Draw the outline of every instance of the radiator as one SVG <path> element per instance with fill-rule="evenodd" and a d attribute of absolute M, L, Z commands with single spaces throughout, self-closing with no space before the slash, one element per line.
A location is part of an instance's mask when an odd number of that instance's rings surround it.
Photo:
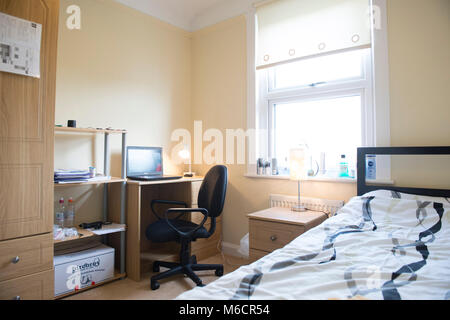
<path fill-rule="evenodd" d="M 345 202 L 338 200 L 333 200 L 321 199 L 315 198 L 301 197 L 301 204 L 309 210 L 316 211 L 320 211 L 326 213 L 329 217 L 333 216 L 336 212 L 344 206 Z M 289 208 L 298 205 L 298 196 L 289 196 L 285 195 L 271 194 L 270 197 L 270 207 L 284 207 Z"/>

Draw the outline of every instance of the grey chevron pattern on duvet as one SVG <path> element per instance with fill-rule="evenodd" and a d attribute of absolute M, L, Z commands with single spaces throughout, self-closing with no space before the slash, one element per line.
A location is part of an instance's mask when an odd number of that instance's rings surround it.
<path fill-rule="evenodd" d="M 391 280 L 384 283 L 381 290 L 385 300 L 400 300 L 401 297 L 397 289 L 400 287 L 407 285 L 413 281 L 417 280 L 417 276 L 416 272 L 426 265 L 429 254 L 427 244 L 432 243 L 435 239 L 435 234 L 441 230 L 442 224 L 442 219 L 444 211 L 442 203 L 434 203 L 433 206 L 439 218 L 438 222 L 430 228 L 420 233 L 419 238 L 415 243 L 407 245 L 410 246 L 415 246 L 416 250 L 421 254 L 422 260 L 412 263 L 403 266 L 392 274 Z M 395 281 L 403 274 L 411 274 L 407 281 L 401 281 L 397 283 Z M 423 239 L 429 237 L 431 238 L 423 242 Z"/>
<path fill-rule="evenodd" d="M 319 264 L 327 263 L 335 260 L 337 255 L 334 245 L 337 238 L 341 235 L 358 232 L 372 231 L 376 231 L 377 227 L 372 218 L 372 214 L 370 206 L 370 202 L 376 197 L 371 197 L 361 198 L 364 200 L 362 208 L 362 222 L 358 225 L 351 225 L 339 228 L 336 232 L 327 236 L 321 251 L 316 253 L 300 256 L 290 260 L 283 261 L 276 263 L 269 269 L 268 273 L 285 268 L 302 261 L 311 261 L 325 251 L 333 249 L 333 253 L 329 259 L 319 262 Z M 253 274 L 251 274 L 243 278 L 237 291 L 231 300 L 244 299 L 250 299 L 258 285 L 259 285 L 264 274 L 259 270 Z M 370 229 L 365 228 L 368 223 L 372 224 Z"/>
<path fill-rule="evenodd" d="M 285 247 L 265 256 L 256 262 L 242 266 L 234 272 L 228 274 L 203 288 L 197 288 L 182 295 L 176 299 L 200 300 L 217 299 L 256 299 L 260 300 L 281 299 L 346 299 L 356 296 L 363 296 L 369 299 L 412 299 L 429 300 L 450 299 L 450 253 L 447 248 L 450 241 L 450 207 L 445 198 L 398 193 L 393 195 L 390 190 L 377 190 L 362 196 L 354 197 L 335 215 L 319 226 L 305 233 Z"/>
<path fill-rule="evenodd" d="M 392 238 L 394 246 L 392 252 L 395 256 L 398 251 L 402 257 L 406 255 L 405 247 L 413 247 L 422 255 L 422 260 L 409 264 L 405 265 L 393 273 L 390 281 L 385 282 L 380 288 L 363 289 L 359 289 L 353 277 L 354 268 L 350 268 L 345 272 L 344 277 L 352 296 L 363 295 L 380 290 L 385 300 L 400 300 L 401 297 L 397 289 L 410 283 L 417 279 L 416 271 L 420 269 L 424 266 L 429 255 L 429 252 L 426 244 L 434 241 L 435 235 L 441 228 L 444 209 L 442 203 L 433 203 L 433 207 L 439 217 L 439 221 L 432 227 L 419 234 L 419 239 L 413 243 L 402 245 L 399 244 L 398 239 Z M 333 249 L 332 255 L 326 260 L 319 262 L 319 264 L 328 263 L 337 259 L 337 254 L 334 244 L 337 238 L 341 235 L 358 232 L 377 231 L 377 226 L 373 220 L 370 203 L 375 197 L 361 198 L 364 200 L 362 208 L 362 222 L 358 225 L 351 225 L 339 228 L 336 232 L 329 234 L 325 240 L 321 251 L 316 253 L 300 256 L 290 260 L 281 261 L 274 264 L 270 267 L 268 273 L 285 268 L 297 263 L 304 261 L 310 261 L 319 256 L 322 252 Z M 250 274 L 243 278 L 237 291 L 231 300 L 244 299 L 250 299 L 265 274 L 258 268 L 254 274 Z M 432 202 L 427 201 L 423 202 L 417 201 L 416 217 L 420 226 L 427 216 L 426 209 Z M 408 279 L 403 281 L 395 281 L 403 274 L 409 274 Z M 393 197 L 399 199 L 400 195 L 393 192 Z M 367 228 L 367 224 L 371 224 L 371 228 Z M 425 242 L 423 239 L 429 237 Z"/>

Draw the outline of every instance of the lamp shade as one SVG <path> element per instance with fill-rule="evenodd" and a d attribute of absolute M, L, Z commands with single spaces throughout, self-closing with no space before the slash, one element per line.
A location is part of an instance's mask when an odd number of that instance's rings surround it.
<path fill-rule="evenodd" d="M 305 166 L 306 152 L 306 148 L 304 148 L 298 147 L 300 148 L 291 149 L 290 152 L 290 179 L 296 181 L 305 180 L 307 176 L 306 165 Z"/>
<path fill-rule="evenodd" d="M 183 159 L 186 160 L 190 158 L 190 152 L 186 149 L 184 149 L 179 152 L 179 156 Z"/>

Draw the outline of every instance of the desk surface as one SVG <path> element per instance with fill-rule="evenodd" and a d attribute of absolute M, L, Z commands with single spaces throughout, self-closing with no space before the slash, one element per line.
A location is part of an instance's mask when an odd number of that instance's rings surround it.
<path fill-rule="evenodd" d="M 127 182 L 128 184 L 141 185 L 155 185 L 162 184 L 179 183 L 194 182 L 199 181 L 203 181 L 204 177 L 200 176 L 195 176 L 197 177 L 184 177 L 180 179 L 168 180 L 147 181 L 140 181 L 132 180 L 128 179 Z"/>

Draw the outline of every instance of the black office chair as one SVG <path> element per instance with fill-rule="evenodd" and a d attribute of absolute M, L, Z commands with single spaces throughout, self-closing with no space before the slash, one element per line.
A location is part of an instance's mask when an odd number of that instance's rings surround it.
<path fill-rule="evenodd" d="M 179 274 L 183 274 L 187 276 L 199 286 L 203 285 L 201 280 L 193 271 L 215 270 L 215 275 L 219 277 L 223 275 L 223 265 L 215 264 L 197 264 L 197 260 L 195 256 L 190 256 L 190 243 L 201 238 L 208 238 L 213 235 L 216 228 L 216 218 L 219 217 L 223 210 L 227 187 L 228 179 L 227 175 L 229 170 L 224 166 L 220 165 L 212 168 L 206 175 L 200 188 L 198 196 L 198 208 L 188 208 L 186 203 L 177 201 L 153 200 L 151 204 L 152 211 L 159 220 L 149 226 L 146 231 L 146 235 L 149 240 L 156 243 L 171 242 L 175 241 L 181 244 L 180 259 L 179 263 L 156 261 L 153 264 L 153 272 L 159 272 L 161 267 L 165 267 L 170 269 L 151 278 L 151 289 L 156 290 L 160 287 L 159 280 Z M 203 220 L 200 225 L 179 218 L 191 212 L 201 212 L 204 216 Z M 154 208 L 156 204 L 183 206 L 185 208 L 172 208 L 167 210 L 164 217 L 159 216 Z M 211 218 L 211 225 L 210 230 L 205 230 L 204 225 L 208 218 Z M 181 213 L 174 218 L 168 218 L 171 213 Z"/>

